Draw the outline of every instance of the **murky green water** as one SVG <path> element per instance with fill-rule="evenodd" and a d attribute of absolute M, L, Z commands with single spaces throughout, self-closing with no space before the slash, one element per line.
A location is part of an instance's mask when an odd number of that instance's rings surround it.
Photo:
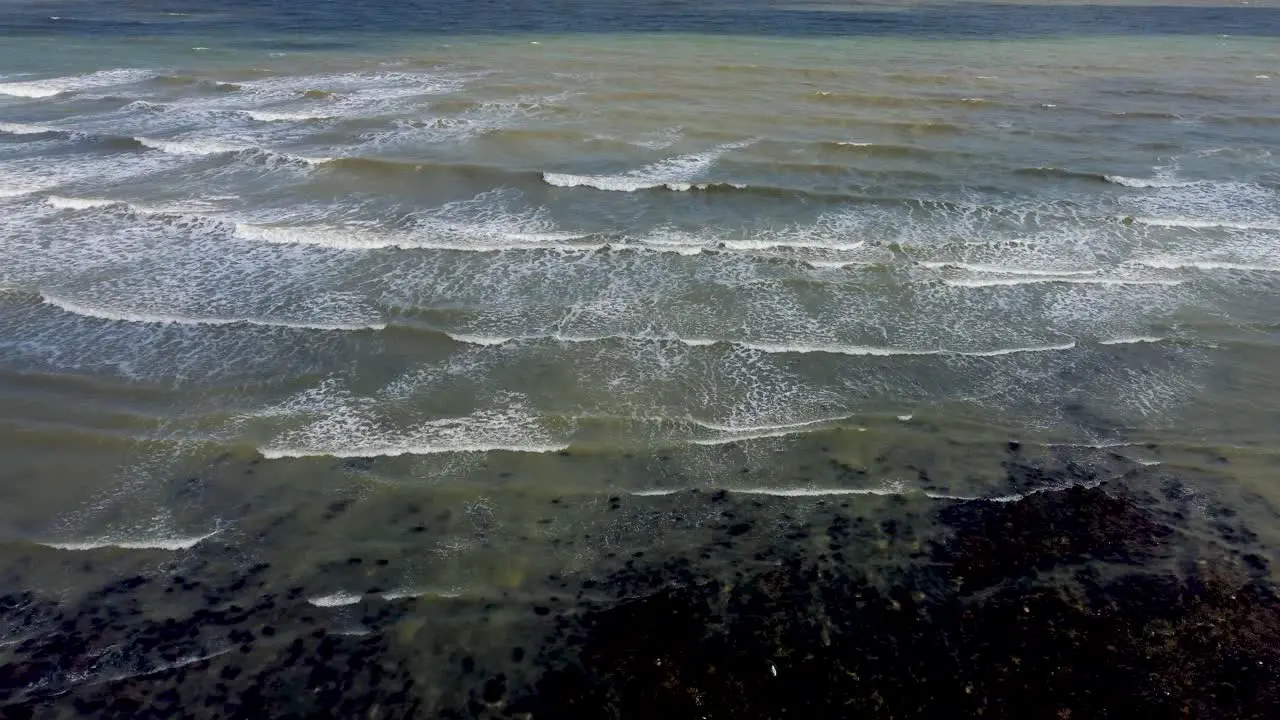
<path fill-rule="evenodd" d="M 361 632 L 361 608 L 379 596 L 546 598 L 558 576 L 587 577 L 618 558 L 679 552 L 702 543 L 719 510 L 683 500 L 690 489 L 760 498 L 764 523 L 840 502 L 876 508 L 904 496 L 914 508 L 972 498 L 1006 502 L 1080 478 L 1010 474 L 1008 442 L 1021 442 L 1021 463 L 1085 462 L 1094 480 L 1170 473 L 1223 497 L 1272 499 L 1280 385 L 1274 372 L 1280 263 L 1280 84 L 1274 8 L 942 4 L 902 9 L 763 5 L 628 10 L 567 2 L 513 12 L 490 8 L 191 7 L 10 3 L 0 22 L 0 534 L 12 587 L 74 598 L 129 572 L 229 577 L 265 561 L 270 592 L 298 591 L 334 629 Z M 55 672 L 49 683 L 73 684 L 120 664 Z"/>

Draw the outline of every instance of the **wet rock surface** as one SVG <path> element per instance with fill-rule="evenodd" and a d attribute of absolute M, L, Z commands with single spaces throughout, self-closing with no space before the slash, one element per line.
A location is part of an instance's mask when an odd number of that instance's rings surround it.
<path fill-rule="evenodd" d="M 70 604 L 23 591 L 0 596 L 0 620 L 10 640 L 0 650 L 0 718 L 229 718 L 780 718 L 784 717 L 1259 718 L 1280 716 L 1280 603 L 1270 581 L 1271 554 L 1228 507 L 1207 502 L 1167 476 L 1100 481 L 1086 470 L 1013 467 L 1010 476 L 1049 472 L 1063 487 L 1001 502 L 889 497 L 876 504 L 837 498 L 804 501 L 705 491 L 648 499 L 645 512 L 675 514 L 706 531 L 702 545 L 606 553 L 598 572 L 548 576 L 544 595 L 494 592 L 476 597 L 386 599 L 374 587 L 340 616 L 307 600 L 308 592 L 273 581 L 269 563 L 249 564 L 230 578 L 159 572 L 123 577 Z M 638 498 L 610 496 L 609 513 L 637 512 Z M 341 566 L 375 573 L 387 563 L 364 558 Z"/>

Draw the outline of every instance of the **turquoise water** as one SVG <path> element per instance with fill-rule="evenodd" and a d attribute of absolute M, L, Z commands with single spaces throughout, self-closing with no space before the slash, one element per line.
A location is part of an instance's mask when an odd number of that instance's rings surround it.
<path fill-rule="evenodd" d="M 1003 499 L 1061 484 L 1011 481 L 1000 463 L 1011 439 L 1050 459 L 1070 447 L 1110 469 L 1175 467 L 1198 473 L 1231 459 L 1231 485 L 1274 498 L 1267 472 L 1277 447 L 1276 304 L 1280 281 L 1280 68 L 1276 64 L 1280 11 L 1268 5 L 943 5 L 539 3 L 536 9 L 472 3 L 375 5 L 3 2 L 0 21 L 0 536 L 22 589 L 74 594 L 125 569 L 202 562 L 238 569 L 269 557 L 281 586 L 304 585 L 318 608 L 358 604 L 367 584 L 384 593 L 544 592 L 529 584 L 549 570 L 586 572 L 605 553 L 683 542 L 681 532 L 643 514 L 615 523 L 604 509 L 610 497 L 658 498 L 686 488 L 726 489 L 806 502 L 828 495 Z M 453 518 L 415 539 L 392 520 L 409 503 L 444 509 Z M 329 565 L 376 551 L 393 558 L 372 580 Z M 570 497 L 575 511 L 548 526 L 533 507 Z M 588 526 L 608 541 L 569 548 L 557 542 Z M 322 520 L 324 506 L 358 500 L 359 512 Z"/>

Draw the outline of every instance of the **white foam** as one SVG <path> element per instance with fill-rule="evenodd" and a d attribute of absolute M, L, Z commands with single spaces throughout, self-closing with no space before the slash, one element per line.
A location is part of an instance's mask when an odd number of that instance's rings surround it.
<path fill-rule="evenodd" d="M 1145 343 L 1157 343 L 1162 342 L 1164 338 L 1156 336 L 1127 336 L 1118 338 L 1105 340 L 1099 340 L 1097 344 L 1104 345 L 1136 344 Z"/>
<path fill-rule="evenodd" d="M 844 243 L 837 240 L 826 240 L 815 238 L 780 236 L 749 239 L 727 239 L 720 242 L 723 247 L 733 250 L 745 251 L 784 248 L 836 250 L 854 250 L 863 246 L 865 241 L 856 241 Z"/>
<path fill-rule="evenodd" d="M 139 539 L 119 540 L 107 539 L 91 541 L 69 542 L 41 542 L 37 544 L 55 549 L 69 551 L 85 551 L 109 548 L 128 550 L 158 550 L 173 551 L 189 549 L 217 534 L 216 530 L 205 535 L 190 537 L 173 537 L 149 539 Z"/>
<path fill-rule="evenodd" d="M 1210 229 L 1217 228 L 1245 230 L 1280 231 L 1280 222 L 1237 222 L 1221 220 L 1188 218 L 1170 218 L 1136 217 L 1133 221 L 1145 225 L 1160 227 L 1199 229 Z"/>
<path fill-rule="evenodd" d="M 52 195 L 45 198 L 46 203 L 51 206 L 58 209 L 77 210 L 83 210 L 107 207 L 113 205 L 119 204 L 119 201 L 103 199 L 67 197 Z"/>
<path fill-rule="evenodd" d="M 241 223 L 236 225 L 236 234 L 243 239 L 272 243 L 317 245 L 339 249 L 368 250 L 390 248 L 485 252 L 545 250 L 564 252 L 579 252 L 606 248 L 609 244 L 600 242 L 586 244 L 574 242 L 592 234 L 560 231 L 544 208 L 531 208 L 524 205 L 519 192 L 500 189 L 482 193 L 468 200 L 449 203 L 441 207 L 412 213 L 413 224 L 409 229 L 388 231 L 364 225 L 337 226 L 331 225 L 275 226 Z"/>
<path fill-rule="evenodd" d="M 616 340 L 635 342 L 676 342 L 691 346 L 710 346 L 722 341 L 707 339 L 687 339 L 670 336 L 653 336 L 620 334 L 576 335 L 557 333 L 506 336 L 502 335 L 483 335 L 442 331 L 445 335 L 458 342 L 475 345 L 492 347 L 514 342 L 529 342 L 552 341 L 563 343 L 589 343 Z"/>
<path fill-rule="evenodd" d="M 303 111 L 278 111 L 256 110 L 243 110 L 245 114 L 252 119 L 261 122 L 300 122 L 333 119 L 333 114 Z"/>
<path fill-rule="evenodd" d="M 628 141 L 632 144 L 637 146 L 656 150 L 668 147 L 679 141 L 682 137 L 682 131 L 680 127 L 671 127 L 663 130 L 647 134 L 648 139 L 636 139 Z"/>
<path fill-rule="evenodd" d="M 1001 348 L 980 351 L 939 349 L 920 349 L 795 342 L 783 343 L 707 338 L 690 338 L 668 335 L 640 335 L 618 334 L 586 335 L 579 336 L 556 333 L 525 335 L 484 335 L 441 331 L 455 341 L 482 346 L 498 346 L 513 342 L 535 342 L 548 340 L 567 343 L 586 343 L 619 340 L 631 342 L 671 342 L 693 347 L 707 347 L 719 344 L 730 345 L 772 354 L 799 354 L 820 353 L 856 356 L 916 356 L 947 355 L 981 357 L 990 357 L 1022 353 L 1059 351 L 1072 349 L 1076 346 L 1074 342 L 1053 345 Z M 774 426 L 751 428 L 718 427 L 698 422 L 710 429 L 729 431 L 762 431 L 794 426 Z"/>
<path fill-rule="evenodd" d="M 1075 276 L 1038 276 L 1034 277 L 969 279 L 943 279 L 943 283 L 950 286 L 976 288 L 1047 283 L 1076 284 L 1107 285 L 1145 285 L 1174 286 L 1182 284 L 1182 280 L 1164 279 L 1143 279 L 1109 278 L 1100 277 L 1094 278 L 1086 278 Z"/>
<path fill-rule="evenodd" d="M 953 498 L 963 500 L 977 500 L 996 503 L 1008 503 L 1019 502 L 1035 495 L 1050 492 L 1061 492 L 1078 487 L 1087 489 L 1097 487 L 1103 481 L 1099 480 L 1087 483 L 1074 483 L 1067 485 L 1055 485 L 1033 489 L 1023 493 L 1012 493 L 1008 495 L 991 497 L 967 498 Z"/>
<path fill-rule="evenodd" d="M 56 129 L 48 126 L 17 123 L 0 122 L 0 132 L 16 135 L 42 134 L 52 132 L 58 132 Z"/>
<path fill-rule="evenodd" d="M 1132 442 L 1116 441 L 1110 442 L 1078 443 L 1045 443 L 1044 447 L 1062 447 L 1075 448 L 1098 449 L 1107 449 L 1131 446 L 1137 444 Z"/>
<path fill-rule="evenodd" d="M 517 336 L 493 336 L 475 335 L 459 333 L 445 332 L 445 335 L 458 342 L 481 346 L 498 346 L 517 340 Z"/>
<path fill-rule="evenodd" d="M 355 226 L 348 228 L 323 225 L 303 226 L 269 226 L 250 223 L 236 223 L 236 234 L 240 239 L 277 244 L 313 245 L 345 250 L 413 249 L 477 252 L 548 250 L 570 252 L 578 252 L 608 248 L 608 243 L 584 245 L 571 242 L 588 235 L 571 233 L 503 233 L 495 228 L 458 226 L 451 233 L 456 239 L 449 239 L 427 233 L 396 233 L 377 231 Z"/>
<path fill-rule="evenodd" d="M 6 183 L 0 182 L 0 198 L 9 198 L 20 197 L 51 188 L 53 184 L 46 183 L 40 184 Z"/>
<path fill-rule="evenodd" d="M 308 598 L 307 602 L 313 606 L 325 608 L 347 606 L 359 603 L 362 599 L 362 595 L 342 591 L 330 594 Z"/>
<path fill-rule="evenodd" d="M 731 433 L 743 433 L 766 432 L 781 430 L 791 431 L 828 423 L 838 422 L 846 418 L 839 416 L 791 423 L 754 425 L 745 426 L 737 425 L 729 425 L 699 420 L 691 417 L 687 419 L 697 425 L 712 430 Z"/>
<path fill-rule="evenodd" d="M 743 426 L 725 425 L 688 418 L 691 422 L 708 429 L 726 433 L 724 437 L 691 439 L 687 442 L 697 445 L 710 446 L 733 443 L 748 440 L 782 437 L 815 429 L 843 420 L 842 416 L 795 423 Z"/>
<path fill-rule="evenodd" d="M 568 450 L 569 444 L 522 444 L 458 442 L 438 445 L 422 444 L 321 447 L 282 447 L 260 448 L 259 452 L 267 459 L 318 457 L 397 457 L 407 455 L 426 455 L 450 453 L 478 453 L 501 452 L 543 454 Z"/>
<path fill-rule="evenodd" d="M 794 498 L 865 496 L 892 497 L 914 495 L 936 500 L 971 502 L 990 502 L 1001 503 L 1016 502 L 1038 493 L 1066 489 L 1057 487 L 1039 489 L 1020 494 L 1016 493 L 1002 496 L 966 496 L 924 491 L 914 491 L 895 484 L 877 488 L 828 488 L 794 487 L 730 488 L 723 489 L 728 492 L 746 495 Z M 640 497 L 666 496 L 693 490 L 695 488 L 680 488 L 676 489 L 651 489 L 630 491 L 630 495 Z M 701 488 L 708 491 L 712 488 Z"/>
<path fill-rule="evenodd" d="M 550 185 L 569 188 L 585 186 L 607 191 L 630 192 L 661 187 L 676 191 L 687 191 L 699 186 L 695 181 L 711 167 L 724 153 L 750 145 L 752 141 L 741 141 L 722 145 L 705 152 L 674 157 L 649 165 L 637 170 L 617 175 L 580 175 L 557 173 L 543 173 L 543 179 Z"/>
<path fill-rule="evenodd" d="M 582 233 L 558 232 L 533 233 L 527 232 L 502 232 L 501 236 L 517 244 L 511 247 L 521 247 L 529 245 L 552 247 L 559 247 L 566 242 L 587 237 L 590 234 Z"/>
<path fill-rule="evenodd" d="M 1204 260 L 1189 258 L 1150 258 L 1131 261 L 1136 264 L 1163 269 L 1185 269 L 1211 271 L 1218 270 L 1254 272 L 1280 272 L 1280 264 L 1263 264 L 1210 260 Z"/>
<path fill-rule="evenodd" d="M 149 76 L 149 72 L 141 70 L 120 69 L 101 71 L 88 74 L 9 83 L 0 83 L 0 94 L 34 99 L 51 97 L 64 93 L 136 82 Z"/>
<path fill-rule="evenodd" d="M 399 104 L 393 105 L 385 109 L 400 116 L 409 115 L 414 119 L 396 119 L 391 130 L 364 134 L 367 146 L 378 150 L 379 154 L 398 153 L 406 149 L 411 152 L 425 143 L 438 143 L 442 142 L 463 143 L 480 136 L 520 124 L 525 119 L 538 116 L 568 94 L 562 93 L 553 96 L 539 97 L 526 97 L 504 100 L 480 102 L 460 113 L 448 115 L 422 115 L 420 106 L 405 112 Z M 373 102 L 384 106 L 397 98 L 420 93 L 386 92 L 378 91 Z M 369 108 L 367 103 L 351 96 L 344 96 L 338 105 L 346 105 L 346 100 L 351 99 L 361 116 L 367 116 L 371 110 L 380 114 L 380 109 Z"/>
<path fill-rule="evenodd" d="M 906 349 L 866 346 L 827 344 L 817 344 L 794 342 L 784 343 L 744 341 L 734 343 L 748 349 L 774 354 L 800 354 L 819 353 L 858 356 L 906 356 L 943 354 L 943 351 L 935 349 Z"/>
<path fill-rule="evenodd" d="M 288 403 L 273 413 L 290 415 L 301 411 L 315 419 L 308 424 L 289 431 L 259 452 L 266 458 L 307 457 L 385 457 L 450 453 L 484 453 L 491 452 L 548 453 L 567 449 L 567 430 L 556 417 L 551 418 L 526 410 L 517 396 L 504 397 L 497 408 L 477 410 L 466 416 L 436 418 L 416 423 L 387 419 L 384 399 L 380 397 L 357 396 L 336 386 L 326 385 L 298 396 L 302 406 L 295 408 Z"/>
<path fill-rule="evenodd" d="M 109 676 L 105 681 L 109 683 L 116 683 L 125 679 L 150 676 L 202 662 L 227 654 L 232 650 L 225 649 L 206 654 L 196 654 L 182 656 L 171 662 L 164 662 L 137 673 L 127 673 Z"/>
<path fill-rule="evenodd" d="M 349 323 L 306 322 L 255 318 L 215 318 L 143 313 L 84 304 L 47 294 L 41 294 L 42 301 L 61 310 L 83 316 L 115 322 L 208 326 L 220 326 L 241 324 L 323 331 L 385 330 L 386 324 L 381 322 Z"/>
<path fill-rule="evenodd" d="M 935 269 L 953 269 L 974 272 L 996 274 L 1056 277 L 1084 276 L 1098 274 L 1100 270 L 1083 269 L 1079 270 L 1062 270 L 1004 266 L 987 264 L 946 261 L 921 261 L 916 264 L 924 268 Z"/>
<path fill-rule="evenodd" d="M 699 438 L 686 440 L 689 444 L 704 446 L 712 446 L 729 444 L 752 440 L 765 439 L 784 437 L 795 434 L 798 430 L 777 430 L 773 431 L 763 431 L 751 433 L 745 433 L 713 438 Z"/>
<path fill-rule="evenodd" d="M 748 495 L 765 495 L 779 497 L 813 497 L 858 495 L 881 496 L 894 496 L 904 494 L 903 490 L 898 488 L 789 488 L 777 487 L 775 488 L 741 488 L 733 489 L 732 492 Z"/>
<path fill-rule="evenodd" d="M 213 200 L 227 200 L 233 197 L 215 197 L 208 200 L 193 199 L 184 201 L 182 205 L 139 205 L 120 200 L 113 200 L 102 198 L 85 198 L 51 195 L 45 198 L 46 204 L 57 209 L 81 211 L 111 207 L 142 215 L 165 215 L 186 216 L 192 220 L 209 214 L 219 207 Z"/>
<path fill-rule="evenodd" d="M 793 344 L 742 342 L 735 343 L 746 348 L 772 353 L 795 353 L 799 354 L 824 353 L 857 356 L 913 356 L 946 355 L 982 357 L 990 357 L 1024 353 L 1061 351 L 1075 348 L 1074 342 L 1056 345 L 1004 348 L 982 351 L 967 351 L 939 349 L 886 348 L 882 347 L 821 344 Z"/>
<path fill-rule="evenodd" d="M 348 114 L 354 113 L 366 116 L 392 109 L 388 101 L 414 98 L 426 95 L 447 93 L 462 88 L 468 76 L 460 75 L 448 76 L 434 70 L 430 72 L 400 72 L 380 70 L 298 76 L 282 75 L 240 83 L 241 94 L 253 98 L 260 103 L 286 99 L 293 100 L 310 91 L 324 91 L 332 94 L 325 100 L 326 111 Z"/>
<path fill-rule="evenodd" d="M 1189 187 L 1201 184 L 1197 181 L 1176 180 L 1168 177 L 1136 178 L 1117 175 L 1104 175 L 1104 179 L 1108 182 L 1126 187 L 1143 189 L 1152 188 L 1172 188 Z"/>
<path fill-rule="evenodd" d="M 236 224 L 236 236 L 245 240 L 278 244 L 312 245 L 348 250 L 411 249 L 469 252 L 545 251 L 575 254 L 606 251 L 639 251 L 694 256 L 707 252 L 741 252 L 752 254 L 758 251 L 783 248 L 851 251 L 864 247 L 864 242 L 847 240 L 864 218 L 849 212 L 826 213 L 809 225 L 757 233 L 754 237 L 725 240 L 716 232 L 689 233 L 673 228 L 659 228 L 644 236 L 616 238 L 601 233 L 560 231 L 544 208 L 530 208 L 519 203 L 520 193 L 508 190 L 486 192 L 468 200 L 413 214 L 414 226 L 407 229 L 388 230 L 367 225 L 268 225 L 244 222 Z M 816 266 L 828 261 L 833 267 L 868 261 L 848 258 L 836 260 L 811 260 Z"/>
<path fill-rule="evenodd" d="M 346 229 L 330 226 L 267 226 L 250 223 L 235 223 L 236 236 L 242 239 L 275 244 L 290 244 L 313 245 L 338 249 L 373 249 L 403 247 L 405 240 L 392 236 L 370 235 L 361 228 Z"/>
<path fill-rule="evenodd" d="M 405 589 L 395 590 L 383 593 L 381 596 L 384 600 L 391 601 L 428 596 L 448 599 L 460 597 L 461 593 L 457 590 L 443 591 L 439 591 L 424 589 L 405 588 Z"/>
<path fill-rule="evenodd" d="M 158 139 L 138 136 L 133 139 L 147 147 L 170 154 L 181 155 L 203 156 L 216 154 L 237 152 L 253 148 L 252 146 L 242 145 L 232 145 L 206 140 L 186 140 Z"/>
<path fill-rule="evenodd" d="M 1077 345 L 1073 342 L 1063 343 L 1063 344 L 1040 346 L 1034 346 L 999 349 L 987 351 L 968 351 L 951 353 L 958 355 L 977 357 L 992 357 L 1024 353 L 1048 352 L 1061 351 L 1072 349 Z"/>

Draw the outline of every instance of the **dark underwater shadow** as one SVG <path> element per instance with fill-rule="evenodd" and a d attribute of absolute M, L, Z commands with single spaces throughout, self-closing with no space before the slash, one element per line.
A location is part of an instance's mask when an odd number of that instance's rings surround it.
<path fill-rule="evenodd" d="M 5 648 L 0 664 L 0 716 L 8 718 L 490 718 L 531 719 L 773 718 L 1271 718 L 1280 713 L 1280 607 L 1271 572 L 1271 555 L 1237 512 L 1173 476 L 1139 470 L 1105 482 L 1088 466 L 1040 467 L 1013 460 L 1007 464 L 1011 483 L 1030 476 L 1062 486 L 1009 501 L 930 500 L 921 496 L 811 500 L 802 514 L 794 499 L 695 490 L 654 498 L 612 497 L 612 510 L 684 514 L 705 531 L 703 543 L 608 557 L 596 573 L 547 576 L 553 592 L 533 599 L 492 592 L 469 598 L 378 601 L 374 587 L 356 611 L 365 630 L 353 635 L 328 628 L 301 589 L 273 590 L 271 565 L 263 562 L 226 577 L 207 570 L 199 579 L 162 573 L 115 580 L 73 606 L 25 592 L 0 596 L 0 626 L 46 629 Z M 115 675 L 59 686 L 48 679 L 91 670 L 108 651 L 119 659 Z M 180 596 L 195 600 L 195 611 L 152 613 Z M 1253 517 L 1277 518 L 1275 510 L 1256 497 Z M 421 661 L 432 653 L 442 661 L 428 672 Z"/>

